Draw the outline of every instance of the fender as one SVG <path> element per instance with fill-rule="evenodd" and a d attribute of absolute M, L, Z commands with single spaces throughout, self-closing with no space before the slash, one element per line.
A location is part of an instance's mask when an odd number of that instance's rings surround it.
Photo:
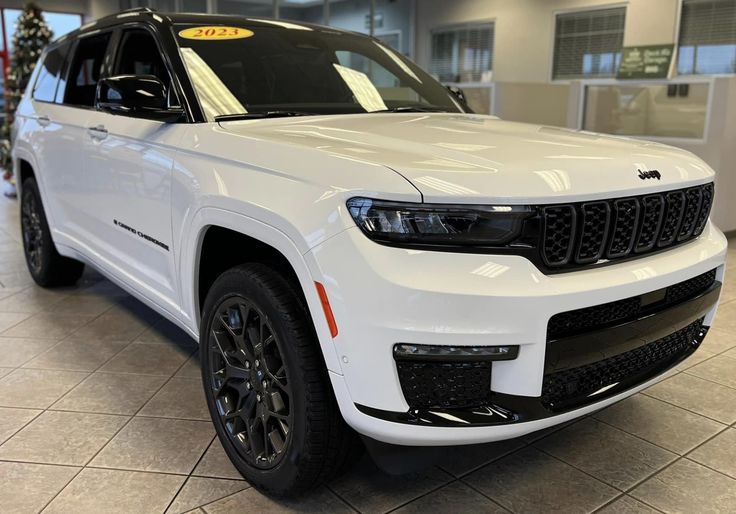
<path fill-rule="evenodd" d="M 215 207 L 202 207 L 192 217 L 190 225 L 181 243 L 181 255 L 179 279 L 179 287 L 182 292 L 182 313 L 190 319 L 187 320 L 193 332 L 198 333 L 200 328 L 198 279 L 199 273 L 199 258 L 205 233 L 210 226 L 220 226 L 253 238 L 271 246 L 283 254 L 292 266 L 300 282 L 327 367 L 332 372 L 342 374 L 339 358 L 326 320 L 322 312 L 322 306 L 313 280 L 320 280 L 312 275 L 310 268 L 317 268 L 308 264 L 307 259 L 314 259 L 310 254 L 302 255 L 297 246 L 284 232 L 262 222 L 235 212 Z"/>

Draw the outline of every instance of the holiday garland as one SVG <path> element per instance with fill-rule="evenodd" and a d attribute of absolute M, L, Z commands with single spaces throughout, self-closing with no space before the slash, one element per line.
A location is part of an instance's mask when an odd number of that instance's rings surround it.
<path fill-rule="evenodd" d="M 40 9 L 34 3 L 27 3 L 16 23 L 11 47 L 13 52 L 7 72 L 5 91 L 5 122 L 0 130 L 0 165 L 4 170 L 4 176 L 5 180 L 11 180 L 13 172 L 11 158 L 11 130 L 15 112 L 37 62 L 43 50 L 52 38 L 52 32 L 46 22 Z"/>

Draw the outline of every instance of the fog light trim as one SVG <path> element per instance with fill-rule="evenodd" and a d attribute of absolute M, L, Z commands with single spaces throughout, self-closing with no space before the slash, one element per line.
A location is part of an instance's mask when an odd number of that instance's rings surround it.
<path fill-rule="evenodd" d="M 452 346 L 426 345 L 403 343 L 394 344 L 393 352 L 395 360 L 400 361 L 453 362 L 479 362 L 512 360 L 518 357 L 519 345 L 489 346 Z"/>

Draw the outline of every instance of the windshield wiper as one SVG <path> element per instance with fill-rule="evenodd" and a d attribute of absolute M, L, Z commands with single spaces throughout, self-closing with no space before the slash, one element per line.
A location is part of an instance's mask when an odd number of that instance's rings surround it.
<path fill-rule="evenodd" d="M 446 109 L 441 107 L 435 106 L 400 106 L 396 107 L 390 108 L 384 110 L 372 111 L 374 113 L 385 113 L 389 112 L 394 113 L 401 113 L 424 112 L 450 112 Z"/>
<path fill-rule="evenodd" d="M 276 110 L 272 111 L 256 112 L 227 114 L 215 116 L 214 120 L 217 122 L 242 120 L 267 118 L 290 117 L 314 115 L 312 113 L 296 111 Z"/>

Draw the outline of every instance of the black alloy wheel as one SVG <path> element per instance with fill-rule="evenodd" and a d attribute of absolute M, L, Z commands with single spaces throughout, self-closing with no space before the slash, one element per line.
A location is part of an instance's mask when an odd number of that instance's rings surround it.
<path fill-rule="evenodd" d="M 32 176 L 24 180 L 21 187 L 20 204 L 20 219 L 24 253 L 28 269 L 35 282 L 42 287 L 68 286 L 75 284 L 84 271 L 84 264 L 74 259 L 62 256 L 57 252 L 46 217 L 37 182 Z"/>
<path fill-rule="evenodd" d="M 219 306 L 209 334 L 209 369 L 210 383 L 220 420 L 243 459 L 257 468 L 268 469 L 277 465 L 284 456 L 291 439 L 292 414 L 291 405 L 291 389 L 280 347 L 282 343 L 278 340 L 268 319 L 263 312 L 243 297 L 236 296 L 224 302 Z"/>
<path fill-rule="evenodd" d="M 28 267 L 32 274 L 39 274 L 43 265 L 43 255 L 44 245 L 43 228 L 41 215 L 34 191 L 30 188 L 24 188 L 23 191 L 21 211 L 21 227 L 23 242 L 27 260 Z"/>
<path fill-rule="evenodd" d="M 340 414 L 310 315 L 298 285 L 286 278 L 281 271 L 262 263 L 246 263 L 227 270 L 218 277 L 209 289 L 204 303 L 200 338 L 202 377 L 208 408 L 223 449 L 239 472 L 253 485 L 265 493 L 278 496 L 294 496 L 324 483 L 361 455 L 362 447 L 354 431 L 346 425 Z"/>

